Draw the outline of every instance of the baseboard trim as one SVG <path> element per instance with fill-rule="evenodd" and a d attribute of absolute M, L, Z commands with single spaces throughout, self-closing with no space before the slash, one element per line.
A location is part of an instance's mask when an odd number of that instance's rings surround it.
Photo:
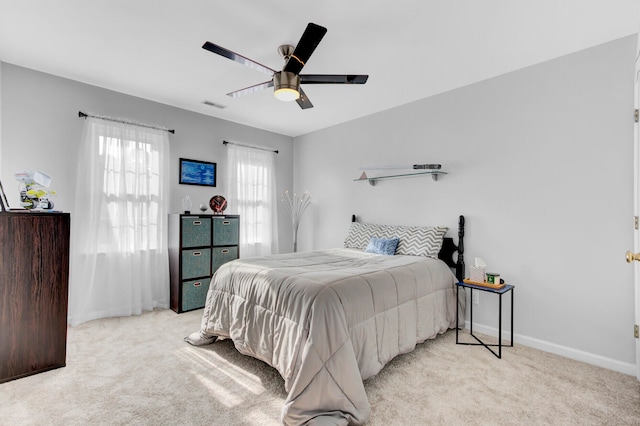
<path fill-rule="evenodd" d="M 636 364 L 622 362 L 617 360 L 549 342 L 516 333 L 514 333 L 514 343 L 523 345 L 568 358 L 629 375 L 636 376 Z M 497 328 L 485 326 L 474 322 L 474 331 L 497 338 L 498 332 Z M 504 330 L 502 332 L 503 339 L 510 337 L 510 331 Z M 465 326 L 467 330 L 470 326 L 469 321 L 465 321 Z"/>

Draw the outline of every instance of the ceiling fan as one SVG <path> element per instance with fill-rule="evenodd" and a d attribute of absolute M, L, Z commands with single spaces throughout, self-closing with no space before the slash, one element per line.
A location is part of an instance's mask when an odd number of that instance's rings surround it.
<path fill-rule="evenodd" d="M 208 41 L 201 47 L 209 51 L 269 75 L 271 79 L 265 82 L 228 93 L 227 96 L 236 97 L 253 93 L 274 86 L 274 97 L 284 101 L 291 101 L 295 100 L 302 109 L 313 108 L 312 104 L 300 86 L 302 84 L 365 84 L 369 75 L 299 74 L 326 33 L 326 28 L 313 23 L 309 23 L 296 47 L 289 45 L 279 46 L 278 51 L 285 61 L 282 71 L 277 71 Z"/>

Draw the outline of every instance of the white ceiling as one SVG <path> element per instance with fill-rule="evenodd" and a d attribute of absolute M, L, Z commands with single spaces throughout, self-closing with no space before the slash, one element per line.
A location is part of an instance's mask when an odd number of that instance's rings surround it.
<path fill-rule="evenodd" d="M 336 0 L 313 1 L 303 0 L 112 0 L 104 1 L 70 0 L 0 0 L 0 61 L 6 62 L 293 137 L 394 107 L 636 33 L 640 23 L 640 0 L 396 0 L 392 1 Z M 268 80 L 268 76 L 200 48 L 208 40 L 277 70 L 283 65 L 276 48 L 282 44 L 296 44 L 309 21 L 327 27 L 328 31 L 302 72 L 309 74 L 370 74 L 366 85 L 302 85 L 315 108 L 302 111 L 296 103 L 277 102 L 270 89 L 239 98 L 227 97 L 226 93 Z M 203 99 L 228 106 L 222 110 L 203 105 Z"/>

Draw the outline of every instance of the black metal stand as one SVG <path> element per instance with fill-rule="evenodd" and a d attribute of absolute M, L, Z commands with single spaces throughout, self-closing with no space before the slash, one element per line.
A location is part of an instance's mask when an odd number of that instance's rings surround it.
<path fill-rule="evenodd" d="M 456 344 L 465 345 L 482 345 L 500 359 L 502 354 L 502 346 L 513 347 L 513 319 L 514 285 L 507 285 L 501 289 L 497 289 L 470 284 L 463 282 L 458 282 L 456 285 L 456 298 L 458 299 L 460 287 L 469 288 L 471 293 L 471 301 L 473 301 L 473 291 L 478 290 L 496 294 L 499 296 L 499 314 L 498 337 L 498 344 L 487 344 L 473 334 L 473 302 L 470 303 L 470 334 L 478 343 L 469 343 L 459 342 L 459 333 L 458 314 L 459 308 L 456 302 Z M 510 345 L 502 345 L 502 295 L 510 291 L 511 293 L 511 313 L 510 318 L 511 332 Z M 498 347 L 498 353 L 497 353 L 490 347 Z"/>

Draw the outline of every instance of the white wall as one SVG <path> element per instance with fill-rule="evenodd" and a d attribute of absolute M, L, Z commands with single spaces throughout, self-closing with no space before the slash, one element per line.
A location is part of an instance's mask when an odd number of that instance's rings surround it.
<path fill-rule="evenodd" d="M 309 190 L 313 197 L 312 209 L 302 220 L 298 243 L 301 250 L 341 246 L 348 229 L 351 213 L 358 214 L 363 221 L 411 225 L 448 225 L 455 230 L 459 214 L 467 218 L 466 260 L 469 265 L 477 255 L 487 261 L 490 271 L 500 272 L 507 281 L 515 285 L 515 320 L 516 344 L 526 344 L 635 375 L 633 268 L 624 262 L 625 251 L 633 247 L 632 225 L 633 207 L 633 85 L 635 37 L 630 37 L 361 119 L 295 138 L 294 173 L 297 191 Z M 381 181 L 373 188 L 365 182 L 352 182 L 360 173 L 359 167 L 438 162 L 448 174 L 436 183 L 427 177 Z M 482 293 L 479 306 L 474 309 L 477 330 L 491 331 L 497 329 L 497 302 L 495 296 Z"/>
<path fill-rule="evenodd" d="M 80 215 L 83 211 L 74 211 L 77 153 L 84 121 L 78 117 L 78 111 L 113 117 L 175 129 L 175 134 L 170 136 L 171 168 L 170 208 L 172 213 L 181 212 L 181 199 L 188 194 L 193 202 L 192 211 L 196 211 L 200 202 L 207 201 L 215 194 L 226 195 L 226 149 L 221 142 L 225 140 L 268 146 L 279 150 L 276 160 L 278 192 L 292 188 L 292 161 L 293 155 L 292 138 L 274 133 L 191 112 L 5 63 L 0 63 L 2 71 L 0 82 L 2 102 L 2 140 L 0 163 L 1 179 L 12 207 L 19 207 L 18 185 L 13 176 L 17 170 L 42 170 L 52 177 L 52 188 L 58 192 L 54 208 Z M 179 162 L 180 157 L 216 162 L 218 166 L 218 187 L 210 188 L 178 184 Z M 284 210 L 279 215 L 281 251 L 292 251 L 290 224 Z M 233 213 L 233 204 L 226 212 Z"/>

